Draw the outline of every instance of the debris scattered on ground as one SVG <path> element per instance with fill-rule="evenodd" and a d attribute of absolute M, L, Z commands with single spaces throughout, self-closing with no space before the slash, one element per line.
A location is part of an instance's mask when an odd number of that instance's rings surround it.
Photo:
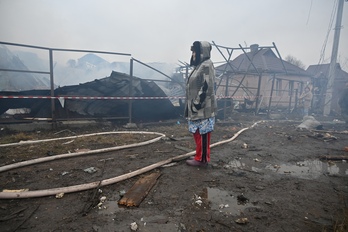
<path fill-rule="evenodd" d="M 348 156 L 342 156 L 344 155 L 340 156 L 332 156 L 328 155 L 326 156 L 320 156 L 319 159 L 322 160 L 347 160 L 348 158 Z"/>
<path fill-rule="evenodd" d="M 125 195 L 126 191 L 124 190 L 120 190 L 119 192 L 119 196 L 123 197 Z"/>
<path fill-rule="evenodd" d="M 220 204 L 219 207 L 219 209 L 228 208 L 230 206 L 227 204 Z"/>
<path fill-rule="evenodd" d="M 238 224 L 247 224 L 249 222 L 248 219 L 249 218 L 239 218 L 234 221 Z"/>
<path fill-rule="evenodd" d="M 329 166 L 333 166 L 336 165 L 335 162 L 334 162 L 330 160 L 327 162 Z"/>
<path fill-rule="evenodd" d="M 102 162 L 113 160 L 114 160 L 114 158 L 109 158 L 105 159 L 101 159 L 97 161 Z"/>
<path fill-rule="evenodd" d="M 333 141 L 333 140 L 337 140 L 338 138 L 334 136 L 329 133 L 315 133 L 312 135 L 308 135 L 308 137 L 309 137 L 322 140 L 326 142 Z"/>
<path fill-rule="evenodd" d="M 66 145 L 74 142 L 76 140 L 72 140 L 62 143 L 62 145 Z"/>
<path fill-rule="evenodd" d="M 102 209 L 102 206 L 103 204 L 106 200 L 106 196 L 101 196 L 103 197 L 100 197 L 99 203 L 97 205 L 98 209 Z"/>
<path fill-rule="evenodd" d="M 305 116 L 302 123 L 296 127 L 300 129 L 305 129 L 309 130 L 317 128 L 317 127 L 322 124 L 318 121 L 312 116 Z"/>
<path fill-rule="evenodd" d="M 56 194 L 55 198 L 58 199 L 59 199 L 63 198 L 64 194 L 65 193 L 60 193 Z"/>
<path fill-rule="evenodd" d="M 130 129 L 136 129 L 137 127 L 138 126 L 134 123 L 128 123 L 122 127 L 125 127 L 123 128 Z"/>
<path fill-rule="evenodd" d="M 256 186 L 254 187 L 258 190 L 263 190 L 266 189 L 262 186 Z"/>
<path fill-rule="evenodd" d="M 137 226 L 136 231 L 233 231 L 239 230 L 252 231 L 256 228 L 260 231 L 276 231 L 280 228 L 289 232 L 295 227 L 302 231 L 320 231 L 329 230 L 340 223 L 341 217 L 346 210 L 345 199 L 331 196 L 347 196 L 346 180 L 347 176 L 348 145 L 348 134 L 341 133 L 345 126 L 327 123 L 327 119 L 323 117 L 325 131 L 305 130 L 296 130 L 299 121 L 271 121 L 260 124 L 240 135 L 237 140 L 212 149 L 211 169 L 207 170 L 189 169 L 182 160 L 171 168 L 160 168 L 111 185 L 95 185 L 93 189 L 68 194 L 61 199 L 50 197 L 26 199 L 0 200 L 0 231 L 29 229 L 37 231 L 67 231 L 77 228 L 81 231 L 111 231 L 116 228 L 120 231 L 135 231 L 130 228 L 132 221 Z M 93 155 L 84 156 L 15 169 L 1 174 L 2 189 L 47 189 L 100 181 L 115 176 L 124 175 L 162 160 L 166 160 L 183 152 L 177 146 L 194 149 L 195 144 L 192 138 L 188 140 L 160 141 L 152 145 Z M 62 145 L 63 140 L 37 145 L 22 145 L 15 149 L 0 148 L 1 162 L 5 165 L 46 156 L 47 151 L 57 154 L 72 152 L 77 148 L 89 148 L 93 150 L 113 144 L 127 144 L 142 140 L 141 136 L 136 137 L 123 135 L 101 140 L 94 138 L 85 143 L 79 143 L 90 138 L 77 139 L 69 145 Z M 158 171 L 162 174 L 138 208 L 127 208 L 117 204 L 135 182 L 148 174 Z M 178 139 L 190 135 L 185 124 L 181 123 L 182 128 L 170 126 L 159 126 L 143 129 L 158 131 Z M 212 137 L 212 144 L 233 136 L 232 126 L 218 124 Z M 43 131 L 38 135 L 31 135 L 33 139 L 48 138 L 52 137 L 53 131 Z M 240 193 L 251 200 L 242 206 L 236 199 Z M 87 174 L 82 170 L 92 166 L 99 168 L 95 174 Z M 346 158 L 341 160 L 319 159 L 320 155 L 330 157 Z M 43 210 L 38 210 L 30 217 L 31 211 L 38 205 L 45 206 Z M 107 196 L 99 211 L 97 206 L 102 196 Z M 329 142 L 322 141 L 326 137 L 330 139 L 332 135 L 338 138 Z M 98 128 L 97 132 L 115 130 L 107 128 Z M 20 228 L 17 227 L 25 218 L 29 218 Z M 1 135 L 2 144 L 8 138 Z M 254 158 L 260 159 L 262 163 L 255 163 Z M 85 130 L 76 129 L 80 133 L 86 134 Z M 247 150 L 242 147 L 243 143 L 248 144 Z M 314 136 L 316 132 L 319 136 L 312 139 L 309 135 Z M 243 122 L 243 128 L 250 122 Z M 17 213 L 25 207 L 28 209 Z M 300 199 L 311 199 L 306 202 Z M 310 218 L 306 222 L 304 216 Z M 194 193 L 199 195 L 194 199 Z M 8 215 L 13 215 L 9 221 Z M 283 173 L 290 170 L 290 174 Z"/>
<path fill-rule="evenodd" d="M 130 224 L 130 227 L 132 231 L 137 231 L 138 227 L 137 223 L 135 222 L 134 222 Z"/>
<path fill-rule="evenodd" d="M 237 200 L 239 204 L 245 204 L 249 202 L 249 199 L 247 198 L 242 194 L 237 196 Z"/>
<path fill-rule="evenodd" d="M 199 205 L 200 206 L 201 206 L 203 202 L 201 197 L 195 194 L 194 196 L 195 204 Z"/>
<path fill-rule="evenodd" d="M 47 156 L 51 156 L 55 155 L 53 151 L 47 151 L 47 154 L 46 152 Z"/>
<path fill-rule="evenodd" d="M 93 167 L 91 167 L 84 169 L 84 172 L 86 172 L 90 174 L 92 174 L 96 172 L 97 172 L 97 168 Z"/>
<path fill-rule="evenodd" d="M 178 163 L 175 162 L 174 162 L 167 164 L 160 167 L 171 167 L 176 165 Z"/>

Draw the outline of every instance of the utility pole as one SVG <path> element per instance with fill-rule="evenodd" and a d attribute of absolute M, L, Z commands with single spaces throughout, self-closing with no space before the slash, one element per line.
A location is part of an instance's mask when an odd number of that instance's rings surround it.
<path fill-rule="evenodd" d="M 340 32 L 342 25 L 341 26 L 343 11 L 344 0 L 339 0 L 337 8 L 337 12 L 336 23 L 334 30 L 335 30 L 334 34 L 334 38 L 332 51 L 331 56 L 331 60 L 329 68 L 328 81 L 326 91 L 325 100 L 324 111 L 324 115 L 329 115 L 331 111 L 332 100 L 333 86 L 335 78 L 335 74 L 336 68 L 338 49 L 339 43 Z"/>

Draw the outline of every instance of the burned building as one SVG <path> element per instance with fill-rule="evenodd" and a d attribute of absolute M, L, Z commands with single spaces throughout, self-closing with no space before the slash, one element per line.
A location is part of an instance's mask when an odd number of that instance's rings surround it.
<path fill-rule="evenodd" d="M 268 109 L 272 107 L 290 109 L 295 106 L 297 97 L 301 94 L 305 86 L 312 84 L 312 78 L 310 74 L 304 70 L 292 64 L 281 59 L 280 54 L 277 55 L 273 50 L 277 50 L 275 46 L 260 47 L 259 45 L 255 44 L 250 46 L 248 53 L 243 49 L 244 54 L 241 54 L 234 59 L 216 67 L 217 77 L 217 95 L 221 97 L 227 96 L 232 98 L 234 102 L 245 107 L 253 108 L 257 113 L 260 108 Z M 229 54 L 232 54 L 231 49 Z"/>
<path fill-rule="evenodd" d="M 126 74 L 113 71 L 109 77 L 104 78 L 77 85 L 60 87 L 54 90 L 54 117 L 58 120 L 80 118 L 94 118 L 125 119 L 129 117 L 130 110 L 129 107 L 131 104 L 131 110 L 132 120 L 140 122 L 163 120 L 176 118 L 183 112 L 172 104 L 163 90 L 154 82 L 135 77 L 131 77 Z M 50 90 L 33 90 L 29 91 L 9 92 L 0 92 L 0 96 L 8 96 L 8 98 L 0 98 L 0 114 L 4 114 L 8 109 L 25 108 L 29 109 L 26 116 L 33 118 L 51 118 L 52 115 L 51 108 Z M 14 98 L 10 96 L 22 96 L 19 98 Z"/>

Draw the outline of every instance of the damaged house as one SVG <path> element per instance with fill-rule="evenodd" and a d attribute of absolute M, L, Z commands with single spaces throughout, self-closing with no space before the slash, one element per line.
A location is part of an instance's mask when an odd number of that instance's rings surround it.
<path fill-rule="evenodd" d="M 257 112 L 262 109 L 283 108 L 290 110 L 296 107 L 297 99 L 307 85 L 312 85 L 312 76 L 304 70 L 290 63 L 283 60 L 273 52 L 272 47 L 260 47 L 256 44 L 250 46 L 250 52 L 245 52 L 234 59 L 216 67 L 217 79 L 217 95 L 221 97 L 225 97 L 233 99 L 234 108 L 238 105 L 242 109 L 251 109 Z"/>

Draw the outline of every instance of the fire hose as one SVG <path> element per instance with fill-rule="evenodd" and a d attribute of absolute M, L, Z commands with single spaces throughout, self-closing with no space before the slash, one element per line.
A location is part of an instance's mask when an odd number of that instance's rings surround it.
<path fill-rule="evenodd" d="M 147 172 L 167 164 L 185 159 L 195 154 L 195 150 L 187 153 L 164 160 L 125 174 L 100 181 L 96 181 L 88 183 L 64 187 L 40 190 L 17 192 L 0 192 L 0 199 L 30 198 L 48 196 L 64 193 L 69 193 L 87 190 L 112 184 L 117 183 L 122 181 Z M 2 172 L 21 167 L 54 160 L 84 155 L 94 154 L 141 146 L 156 142 L 165 137 L 164 134 L 155 132 L 133 131 L 119 131 L 115 132 L 106 132 L 89 134 L 76 136 L 64 137 L 53 139 L 39 140 L 10 144 L 3 144 L 0 146 L 10 146 L 33 143 L 44 142 L 56 140 L 67 139 L 89 136 L 126 133 L 145 134 L 152 134 L 159 135 L 159 137 L 143 142 L 120 146 L 100 149 L 83 152 L 78 152 L 58 155 L 30 160 L 16 163 L 0 167 L 0 172 Z M 211 145 L 212 148 L 232 141 L 236 138 L 243 132 L 257 125 L 260 121 L 253 124 L 252 126 L 244 128 L 237 132 L 234 136 L 229 139 L 218 142 Z"/>

